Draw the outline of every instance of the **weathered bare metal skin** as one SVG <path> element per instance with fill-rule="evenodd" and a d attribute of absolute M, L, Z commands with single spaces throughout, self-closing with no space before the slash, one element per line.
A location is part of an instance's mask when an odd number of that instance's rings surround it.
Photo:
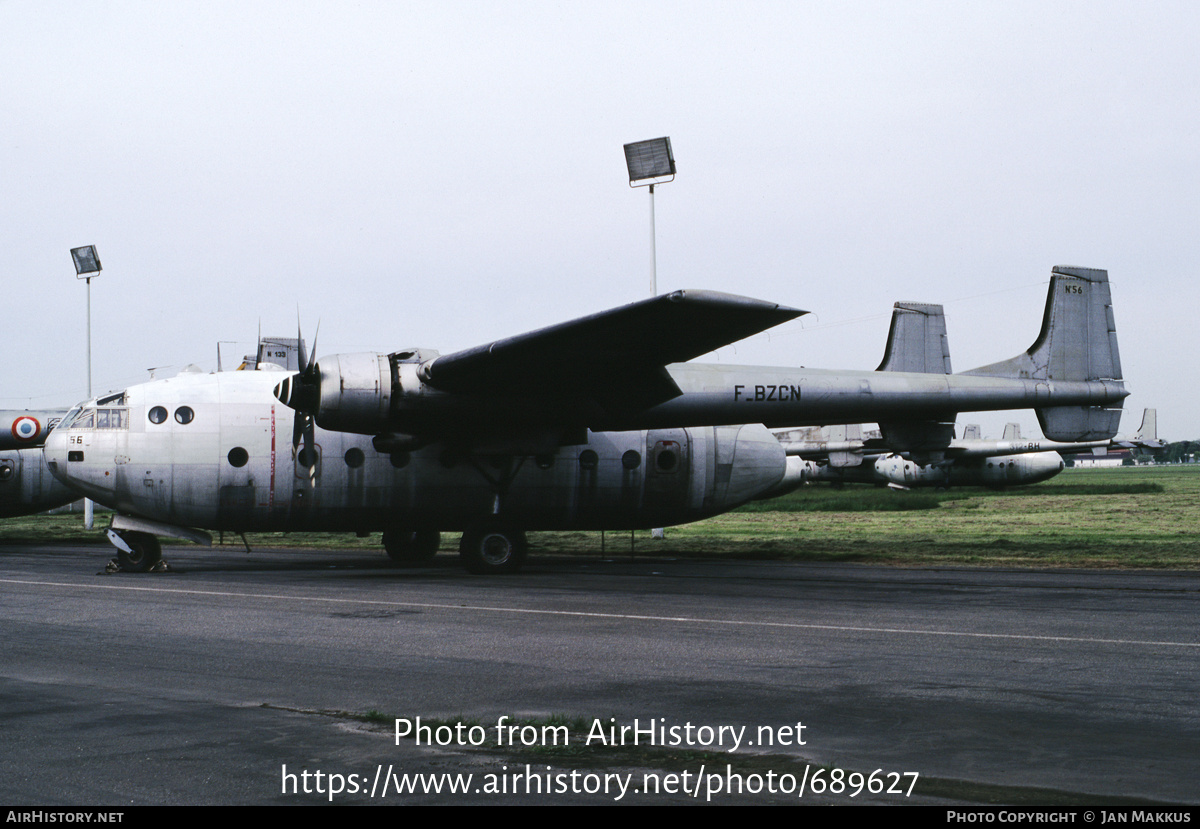
<path fill-rule="evenodd" d="M 486 460 L 470 457 L 452 443 L 434 443 L 405 455 L 401 467 L 375 448 L 367 435 L 315 430 L 316 466 L 311 473 L 292 452 L 292 412 L 271 396 L 280 376 L 273 372 L 227 372 L 154 381 L 127 389 L 124 402 L 129 414 L 127 430 L 65 429 L 48 441 L 45 453 L 55 472 L 79 492 L 122 513 L 184 526 L 230 531 L 303 530 L 375 531 L 397 526 L 415 529 L 460 530 L 493 511 L 496 492 L 479 468 L 495 473 Z M 504 459 L 518 467 L 502 500 L 502 515 L 528 529 L 621 529 L 665 526 L 699 520 L 739 506 L 780 481 L 785 463 L 783 448 L 763 426 L 749 425 L 587 434 L 587 443 L 561 447 L 548 457 Z M 156 405 L 172 413 L 185 405 L 196 413 L 186 425 L 171 417 L 153 424 L 147 414 Z M 229 457 L 235 448 L 245 451 L 245 463 L 235 467 Z M 653 463 L 666 452 L 675 453 L 670 462 Z M 70 451 L 81 452 L 82 460 L 68 461 Z"/>
<path fill-rule="evenodd" d="M 53 476 L 45 461 L 41 448 L 0 451 L 0 518 L 34 514 L 65 505 L 80 498 L 78 494 Z"/>

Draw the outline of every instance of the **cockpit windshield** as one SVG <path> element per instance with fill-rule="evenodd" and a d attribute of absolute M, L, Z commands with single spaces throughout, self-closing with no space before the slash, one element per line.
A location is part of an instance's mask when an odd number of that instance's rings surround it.
<path fill-rule="evenodd" d="M 128 409 L 121 407 L 106 406 L 102 407 L 87 406 L 70 412 L 59 427 L 65 429 L 96 429 L 101 430 L 128 429 Z"/>

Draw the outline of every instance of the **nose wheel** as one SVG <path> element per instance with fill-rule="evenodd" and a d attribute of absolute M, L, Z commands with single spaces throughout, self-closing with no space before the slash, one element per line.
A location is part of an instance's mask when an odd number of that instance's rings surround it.
<path fill-rule="evenodd" d="M 117 549 L 117 558 L 122 571 L 141 573 L 147 572 L 162 560 L 161 546 L 156 537 L 148 533 L 125 531 L 110 530 L 106 532 L 110 541 Z"/>

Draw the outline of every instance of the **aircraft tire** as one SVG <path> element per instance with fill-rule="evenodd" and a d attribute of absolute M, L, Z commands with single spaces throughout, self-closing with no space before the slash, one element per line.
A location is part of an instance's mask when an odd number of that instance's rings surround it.
<path fill-rule="evenodd" d="M 517 572 L 524 562 L 527 552 L 527 542 L 523 531 L 497 521 L 487 521 L 477 524 L 464 532 L 460 544 L 460 558 L 465 568 L 473 574 L 484 575 L 512 573 Z"/>
<path fill-rule="evenodd" d="M 118 549 L 117 555 L 122 571 L 141 573 L 147 572 L 155 566 L 161 559 L 161 546 L 156 537 L 150 534 L 137 532 L 122 533 L 122 538 L 131 549 L 131 553 Z"/>
<path fill-rule="evenodd" d="M 436 531 L 418 531 L 388 530 L 383 533 L 382 542 L 386 553 L 393 562 L 403 565 L 423 565 L 430 564 L 437 554 L 441 539 L 440 533 Z"/>

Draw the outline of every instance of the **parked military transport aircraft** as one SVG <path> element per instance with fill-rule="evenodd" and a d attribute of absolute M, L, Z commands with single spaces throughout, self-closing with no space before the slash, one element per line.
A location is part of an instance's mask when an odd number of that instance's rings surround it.
<path fill-rule="evenodd" d="M 926 424 L 952 422 L 956 412 L 1034 407 L 1048 437 L 1086 441 L 1113 435 L 1124 396 L 1107 276 L 1101 269 L 1055 268 L 1041 332 L 1033 346 L 1013 359 L 957 375 L 701 365 L 683 362 L 804 313 L 771 303 L 705 291 L 679 291 L 447 356 L 415 347 L 390 354 L 351 354 L 301 362 L 300 372 L 252 371 L 186 375 L 139 385 L 79 406 L 51 435 L 44 451 L 54 473 L 76 490 L 116 510 L 110 535 L 126 567 L 146 568 L 160 556 L 156 534 L 205 540 L 197 530 L 383 530 L 386 551 L 400 559 L 425 559 L 437 550 L 440 531 L 463 531 L 460 554 L 472 572 L 505 572 L 517 569 L 525 556 L 525 530 L 649 528 L 693 521 L 731 509 L 778 485 L 785 472 L 785 451 L 765 427 L 873 420 L 895 423 L 910 442 L 928 439 Z"/>
<path fill-rule="evenodd" d="M 1109 445 L 1111 441 L 1067 442 L 1009 439 L 999 441 L 968 438 L 953 440 L 942 451 L 942 460 L 924 463 L 912 459 L 909 454 L 892 452 L 882 438 L 864 438 L 859 423 L 827 429 L 828 440 L 788 440 L 786 434 L 777 434 L 788 455 L 786 475 L 774 494 L 784 494 L 807 482 L 886 484 L 898 488 L 968 486 L 1004 487 L 1031 484 L 1046 480 L 1061 472 L 1065 465 L 1059 452 L 1080 452 Z"/>

